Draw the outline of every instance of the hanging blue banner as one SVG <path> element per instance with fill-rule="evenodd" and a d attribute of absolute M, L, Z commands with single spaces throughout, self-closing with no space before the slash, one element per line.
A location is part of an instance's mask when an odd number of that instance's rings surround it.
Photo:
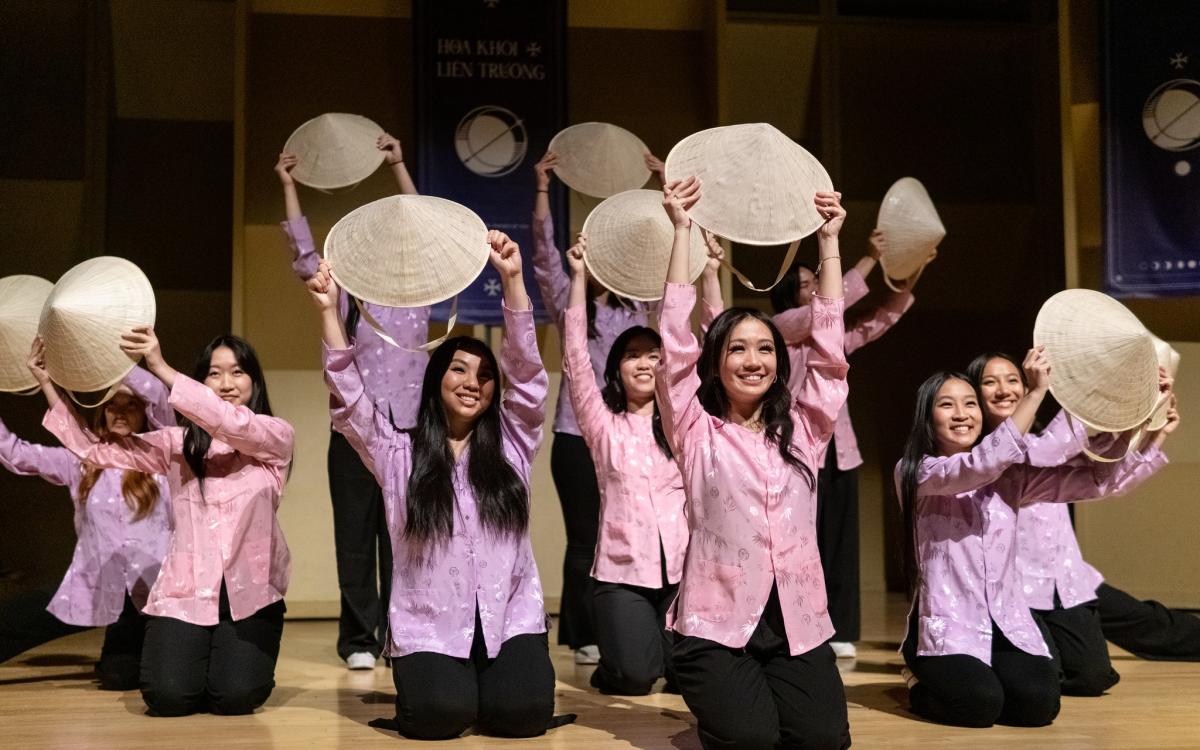
<path fill-rule="evenodd" d="M 1102 105 L 1105 141 L 1106 291 L 1118 296 L 1200 295 L 1200 80 L 1200 11 L 1195 0 L 1107 0 L 1102 19 L 1104 41 L 1104 91 Z"/>
<path fill-rule="evenodd" d="M 451 199 L 473 209 L 489 227 L 503 231 L 521 245 L 526 283 L 539 320 L 547 320 L 533 276 L 531 219 L 535 192 L 533 167 L 565 120 L 565 0 L 414 0 L 414 32 L 416 117 L 419 155 L 418 186 L 421 193 Z M 475 282 L 457 297 L 460 323 L 496 325 L 502 323 L 499 277 L 489 264 Z M 567 231 L 566 198 L 560 188 L 551 194 L 551 208 L 561 247 Z M 451 308 L 448 302 L 434 307 L 434 319 L 445 320 Z"/>

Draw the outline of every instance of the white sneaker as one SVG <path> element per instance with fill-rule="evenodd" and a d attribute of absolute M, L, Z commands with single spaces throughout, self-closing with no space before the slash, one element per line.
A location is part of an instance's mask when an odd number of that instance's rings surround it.
<path fill-rule="evenodd" d="M 376 665 L 376 658 L 370 652 L 354 652 L 346 660 L 347 667 L 351 670 L 365 670 L 374 669 Z"/>
<path fill-rule="evenodd" d="M 918 682 L 918 681 L 913 672 L 906 666 L 901 668 L 900 675 L 905 680 L 907 687 L 911 690 Z"/>
<path fill-rule="evenodd" d="M 594 645 L 585 645 L 575 650 L 574 655 L 574 660 L 577 665 L 594 665 L 599 663 L 600 657 L 598 646 Z"/>
<path fill-rule="evenodd" d="M 851 642 L 840 642 L 830 641 L 829 644 L 837 658 L 856 658 L 857 652 L 855 645 Z"/>

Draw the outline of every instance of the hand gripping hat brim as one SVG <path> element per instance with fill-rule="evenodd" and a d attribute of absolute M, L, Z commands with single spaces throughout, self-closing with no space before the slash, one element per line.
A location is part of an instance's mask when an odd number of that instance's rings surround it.
<path fill-rule="evenodd" d="M 358 115 L 342 113 L 326 113 L 304 123 L 290 136 L 284 146 L 284 151 L 297 156 L 297 163 L 291 172 L 293 179 L 307 186 L 322 190 L 332 190 L 353 186 L 370 176 L 384 160 L 384 152 L 376 147 L 377 138 L 384 133 L 383 129 L 370 119 Z"/>
<path fill-rule="evenodd" d="M 1163 340 L 1152 334 L 1151 337 L 1155 347 L 1158 365 L 1166 370 L 1168 376 L 1173 379 L 1176 377 L 1181 359 L 1179 352 Z M 1158 430 L 1165 426 L 1170 405 L 1168 400 L 1162 400 L 1151 418 L 1147 429 L 1153 431 Z"/>
<path fill-rule="evenodd" d="M 719 127 L 701 131 L 681 140 L 671 151 L 666 160 L 666 176 L 669 181 L 694 175 L 700 179 L 703 198 L 688 212 L 693 221 L 713 233 L 739 243 L 755 245 L 779 245 L 797 241 L 819 229 L 826 222 L 814 205 L 815 193 L 833 190 L 831 177 L 815 157 L 770 124 L 756 123 Z"/>
<path fill-rule="evenodd" d="M 593 197 L 606 198 L 621 192 L 643 187 L 651 175 L 643 160 L 649 149 L 634 133 L 615 125 L 601 122 L 587 122 L 571 126 L 557 133 L 547 148 L 558 156 L 558 166 L 553 170 L 559 179 L 576 191 Z"/>
<path fill-rule="evenodd" d="M 145 274 L 132 262 L 119 257 L 101 256 L 83 262 L 69 270 L 58 280 L 42 308 L 38 330 L 44 342 L 46 368 L 51 379 L 66 390 L 78 392 L 97 392 L 119 383 L 134 366 L 135 361 L 121 350 L 122 335 L 139 325 L 154 325 L 156 313 L 154 291 Z"/>
<path fill-rule="evenodd" d="M 54 285 L 48 280 L 33 275 L 14 275 L 0 279 L 0 392 L 20 393 L 36 389 L 37 381 L 27 367 L 27 362 L 32 343 L 37 334 L 39 320 L 42 308 Z"/>
<path fill-rule="evenodd" d="M 392 307 L 418 307 L 442 302 L 458 294 L 475 280 L 488 261 L 487 229 L 483 221 L 471 210 L 455 202 L 430 196 L 396 195 L 371 202 L 352 211 L 336 223 L 327 236 L 324 247 L 334 278 L 345 291 L 365 302 Z"/>
<path fill-rule="evenodd" d="M 612 196 L 598 205 L 585 220 L 583 232 L 587 239 L 586 264 L 593 277 L 606 288 L 621 296 L 640 301 L 661 300 L 670 259 L 674 236 L 674 228 L 662 205 L 662 192 L 652 190 L 635 189 Z M 707 260 L 707 251 L 699 230 L 691 232 L 691 249 L 689 265 L 689 278 L 694 281 L 703 271 Z"/>
<path fill-rule="evenodd" d="M 938 245 L 945 237 L 946 231 L 927 191 L 921 182 L 911 177 L 905 177 L 896 181 L 886 193 L 880 207 L 876 225 L 885 240 L 885 246 L 879 259 L 884 271 L 889 277 L 897 279 L 908 279 L 929 261 Z"/>
<path fill-rule="evenodd" d="M 1134 315 L 1118 301 L 1100 292 L 1073 288 L 1055 294 L 1044 303 L 1036 319 L 1033 338 L 1035 346 L 1043 346 L 1050 365 L 1050 391 L 1065 410 L 1087 426 L 1104 432 L 1119 432 L 1145 425 L 1158 403 L 1157 359 L 1151 335 Z"/>

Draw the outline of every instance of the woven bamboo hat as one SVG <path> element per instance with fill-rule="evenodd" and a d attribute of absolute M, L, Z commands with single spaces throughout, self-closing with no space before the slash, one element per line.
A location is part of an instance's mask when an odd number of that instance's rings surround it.
<path fill-rule="evenodd" d="M 330 190 L 354 186 L 372 174 L 384 160 L 384 153 L 376 147 L 377 138 L 384 133 L 383 129 L 370 119 L 357 115 L 341 113 L 326 113 L 304 123 L 290 136 L 284 146 L 284 151 L 297 156 L 297 163 L 291 173 L 294 180 L 315 189 Z"/>
<path fill-rule="evenodd" d="M 825 222 L 814 206 L 815 192 L 833 190 L 830 176 L 816 158 L 773 126 L 763 123 L 719 127 L 701 131 L 682 140 L 671 150 L 666 161 L 666 178 L 671 181 L 693 175 L 701 179 L 703 198 L 688 212 L 694 222 L 715 234 L 740 243 L 755 245 L 780 245 L 796 241 L 816 231 Z"/>
<path fill-rule="evenodd" d="M 1144 425 L 1155 410 L 1159 397 L 1157 371 L 1158 363 L 1151 334 L 1129 310 L 1113 298 L 1093 290 L 1071 289 L 1056 293 L 1044 303 L 1036 319 L 1033 338 L 1035 346 L 1043 345 L 1051 367 L 1050 391 L 1067 412 L 1090 428 L 1107 432 L 1119 432 Z"/>
<path fill-rule="evenodd" d="M 674 236 L 673 226 L 662 205 L 662 193 L 654 190 L 636 189 L 620 193 L 604 200 L 588 215 L 582 230 L 588 241 L 585 262 L 590 272 L 599 283 L 616 294 L 638 301 L 654 301 L 662 297 Z M 699 231 L 691 232 L 690 277 L 693 281 L 703 272 L 708 256 L 704 241 Z"/>
<path fill-rule="evenodd" d="M 132 262 L 119 257 L 101 256 L 80 263 L 65 273 L 54 286 L 41 311 L 38 332 L 44 342 L 46 368 L 51 379 L 65 390 L 79 392 L 96 392 L 118 385 L 136 363 L 120 349 L 121 336 L 137 325 L 154 325 L 156 308 L 153 288 L 144 273 Z"/>
<path fill-rule="evenodd" d="M 905 177 L 896 181 L 886 193 L 880 207 L 876 226 L 882 234 L 886 244 L 880 258 L 880 263 L 886 275 L 896 279 L 908 279 L 929 261 L 938 245 L 946 235 L 946 231 L 923 184 L 915 178 Z"/>
<path fill-rule="evenodd" d="M 650 172 L 645 165 L 644 156 L 650 150 L 634 133 L 615 125 L 601 122 L 587 122 L 571 126 L 557 133 L 547 148 L 558 156 L 558 165 L 553 171 L 563 182 L 576 191 L 593 197 L 606 198 L 621 192 L 642 187 L 650 177 Z"/>
<path fill-rule="evenodd" d="M 1169 377 L 1175 378 L 1180 364 L 1181 356 L 1170 344 L 1151 334 L 1156 353 L 1158 365 L 1166 370 Z M 1168 400 L 1163 400 L 1156 409 L 1151 418 L 1150 423 L 1147 429 L 1153 431 L 1161 429 L 1166 424 L 1169 405 Z"/>
<path fill-rule="evenodd" d="M 469 209 L 452 201 L 430 196 L 414 195 L 395 195 L 368 203 L 347 214 L 332 227 L 325 240 L 324 251 L 335 280 L 350 294 L 366 302 L 393 307 L 418 307 L 438 303 L 455 296 L 475 280 L 488 261 L 487 229 L 482 219 Z"/>
<path fill-rule="evenodd" d="M 26 275 L 14 275 L 0 279 L 0 391 L 13 393 L 35 391 L 38 384 L 26 365 L 32 343 L 37 334 L 41 310 L 54 285 L 49 281 L 36 276 Z"/>

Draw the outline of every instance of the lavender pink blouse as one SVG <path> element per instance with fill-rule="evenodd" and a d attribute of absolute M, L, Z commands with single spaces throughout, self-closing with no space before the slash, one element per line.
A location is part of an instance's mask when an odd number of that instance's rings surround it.
<path fill-rule="evenodd" d="M 1008 419 L 970 451 L 949 456 L 926 456 L 919 468 L 914 530 L 921 579 L 918 586 L 918 656 L 961 654 L 971 655 L 990 665 L 992 622 L 1020 649 L 1034 655 L 1050 655 L 1022 592 L 1021 578 L 1016 567 L 1016 532 L 1018 508 L 1034 502 L 1065 502 L 1097 498 L 1114 492 L 1143 458 L 1134 454 L 1119 464 L 1094 464 L 1040 468 L 1026 465 L 1027 440 Z M 896 482 L 899 495 L 901 466 L 896 466 Z"/>
<path fill-rule="evenodd" d="M 157 577 L 170 538 L 170 492 L 165 476 L 156 476 L 160 496 L 148 516 L 134 521 L 135 512 L 127 505 L 121 487 L 125 472 L 119 469 L 103 469 L 86 498 L 77 497 L 84 466 L 66 448 L 38 445 L 18 439 L 0 421 L 0 464 L 15 474 L 40 477 L 53 484 L 67 487 L 75 501 L 73 518 L 77 541 L 69 568 L 47 609 L 64 623 L 94 628 L 115 622 L 123 610 L 126 591 L 139 609 L 145 606 L 149 590 Z M 167 393 L 161 382 L 141 368 L 135 368 L 124 381 L 147 405 L 147 421 L 154 425 L 173 423 L 173 413 L 167 405 Z"/>
<path fill-rule="evenodd" d="M 151 589 L 144 614 L 171 617 L 199 625 L 215 625 L 218 621 L 218 603 L 222 580 L 226 585 L 232 619 L 241 620 L 285 596 L 290 575 L 290 555 L 276 513 L 292 457 L 294 433 L 290 424 L 279 418 L 259 414 L 224 401 L 205 385 L 178 374 L 168 400 L 175 410 L 209 432 L 213 439 L 205 460 L 207 477 L 202 490 L 183 456 L 184 428 L 172 427 L 103 443 L 82 428 L 65 402 L 48 412 L 42 423 L 81 459 L 103 466 L 164 474 L 169 478 L 174 529 L 159 576 Z"/>
<path fill-rule="evenodd" d="M 409 542 L 404 536 L 408 478 L 412 470 L 412 433 L 395 429 L 366 395 L 352 351 L 325 349 L 325 377 L 331 393 L 331 411 L 334 428 L 346 435 L 382 487 L 394 561 L 389 608 L 388 655 L 396 657 L 423 651 L 464 658 L 470 655 L 478 609 L 488 656 L 496 658 L 503 642 L 516 635 L 545 632 L 547 628 L 541 586 L 528 533 L 497 538 L 483 528 L 467 472 L 470 452 L 465 450 L 456 463 L 453 481 L 455 489 L 453 533 L 449 541 L 426 548 Z M 548 379 L 539 355 L 532 311 L 514 311 L 504 307 L 505 331 L 499 364 L 507 381 L 500 408 L 503 451 L 509 462 L 528 487 L 531 464 L 541 441 Z"/>
<path fill-rule="evenodd" d="M 597 580 L 655 589 L 680 580 L 688 540 L 683 481 L 675 461 L 665 455 L 654 440 L 651 416 L 612 412 L 605 403 L 594 379 L 588 353 L 586 310 L 582 305 L 567 309 L 564 322 L 565 355 L 564 374 L 572 400 L 577 423 L 593 456 L 600 492 L 600 525 L 592 574 Z M 667 580 L 662 579 L 662 552 L 665 552 Z"/>
<path fill-rule="evenodd" d="M 430 308 L 395 308 L 363 303 L 364 307 L 383 329 L 401 348 L 394 347 L 384 341 L 364 319 L 359 318 L 353 341 L 354 354 L 365 388 L 373 402 L 384 415 L 390 414 L 398 429 L 406 429 L 415 425 L 423 374 L 429 357 L 417 348 L 427 342 Z M 293 253 L 292 267 L 298 277 L 305 281 L 316 273 L 319 261 L 310 228 L 305 217 L 280 223 Z M 351 301 L 343 289 L 338 297 L 342 321 L 346 319 Z"/>
<path fill-rule="evenodd" d="M 1095 599 L 1097 588 L 1104 577 L 1083 559 L 1074 531 L 1067 505 L 1060 503 L 1035 503 L 1021 509 L 1017 522 L 1017 567 L 1022 579 L 1022 591 L 1030 607 L 1039 610 L 1054 609 L 1054 595 L 1056 590 L 1063 608 L 1073 607 Z M 1076 422 L 1073 427 L 1061 410 L 1041 434 L 1026 436 L 1028 463 L 1033 466 L 1046 467 L 1062 465 L 1076 457 L 1081 451 L 1082 441 L 1087 439 L 1082 426 Z M 1138 462 L 1133 470 L 1124 476 L 1118 491 L 1125 493 L 1167 464 L 1166 455 L 1155 446 L 1142 453 L 1143 461 Z"/>
<path fill-rule="evenodd" d="M 689 505 L 690 540 L 678 596 L 667 618 L 668 628 L 682 634 L 712 640 L 732 648 L 744 647 L 760 620 L 773 585 L 777 585 L 791 655 L 802 654 L 828 640 L 834 632 L 828 614 L 823 573 L 815 537 L 816 494 L 799 472 L 787 464 L 765 436 L 708 414 L 698 400 L 696 364 L 701 350 L 690 326 L 689 316 L 696 300 L 693 286 L 667 283 L 661 314 L 662 355 L 656 375 L 659 407 L 683 477 Z M 791 415 L 795 425 L 792 447 L 815 477 L 819 468 L 818 456 L 831 435 L 839 408 L 847 396 L 847 366 L 843 352 L 843 300 L 814 297 L 812 345 L 803 389 L 795 392 Z"/>

